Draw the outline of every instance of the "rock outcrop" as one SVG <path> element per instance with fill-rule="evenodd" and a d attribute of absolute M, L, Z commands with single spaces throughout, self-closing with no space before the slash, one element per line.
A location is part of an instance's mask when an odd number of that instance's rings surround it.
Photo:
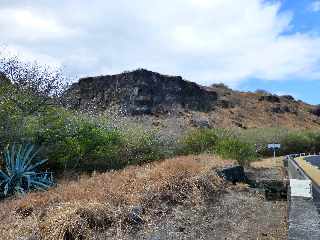
<path fill-rule="evenodd" d="M 136 115 L 137 114 L 150 114 L 174 112 L 178 110 L 190 110 L 207 112 L 213 110 L 217 99 L 217 94 L 216 92 L 198 85 L 194 83 L 183 80 L 180 76 L 169 76 L 141 69 L 134 71 L 122 73 L 122 74 L 83 78 L 77 83 L 72 85 L 66 94 L 73 108 L 80 109 L 105 109 L 113 105 L 117 105 L 128 114 Z"/>

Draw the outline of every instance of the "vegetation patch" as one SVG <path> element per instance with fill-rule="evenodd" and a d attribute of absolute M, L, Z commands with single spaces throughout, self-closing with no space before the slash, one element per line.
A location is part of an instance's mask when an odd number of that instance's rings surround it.
<path fill-rule="evenodd" d="M 16 193 L 23 194 L 31 190 L 46 190 L 50 187 L 54 185 L 52 174 L 45 172 L 46 173 L 37 172 L 36 169 L 48 160 L 33 161 L 37 155 L 37 151 L 34 152 L 34 146 L 30 145 L 21 146 L 12 145 L 12 148 L 7 148 L 4 154 L 5 164 L 5 170 L 0 170 L 0 188 L 2 196 L 8 196 Z"/>
<path fill-rule="evenodd" d="M 133 208 L 139 206 L 142 210 L 139 216 L 147 223 L 151 222 L 154 214 L 167 214 L 175 206 L 183 205 L 194 206 L 209 198 L 217 198 L 219 191 L 223 191 L 225 182 L 215 174 L 215 169 L 233 164 L 233 161 L 225 160 L 207 155 L 180 157 L 138 167 L 130 167 L 120 171 L 99 174 L 95 174 L 90 177 L 84 176 L 76 182 L 58 183 L 57 187 L 45 192 L 35 192 L 20 198 L 0 202 L 0 216 L 3 220 L 0 229 L 0 235 L 7 239 L 15 239 L 19 237 L 26 237 L 33 235 L 35 239 L 61 240 L 68 236 L 72 239 L 92 239 L 103 232 L 112 236 L 118 236 L 138 226 L 131 220 Z M 30 212 L 22 220 L 21 213 L 26 211 Z"/>

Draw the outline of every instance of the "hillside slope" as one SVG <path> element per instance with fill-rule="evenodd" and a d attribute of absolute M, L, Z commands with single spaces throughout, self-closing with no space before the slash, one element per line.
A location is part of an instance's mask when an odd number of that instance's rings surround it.
<path fill-rule="evenodd" d="M 79 110 L 87 110 L 99 112 L 117 107 L 122 114 L 149 120 L 154 124 L 161 124 L 172 119 L 173 123 L 178 123 L 184 127 L 194 126 L 250 128 L 265 127 L 309 128 L 320 128 L 320 118 L 319 109 L 315 106 L 296 100 L 291 96 L 279 96 L 264 92 L 243 92 L 235 91 L 221 84 L 216 84 L 209 87 L 205 87 L 185 80 L 178 76 L 168 76 L 142 69 L 129 72 L 106 76 L 83 78 L 77 83 L 73 84 L 69 90 L 65 93 L 64 97 L 70 107 Z"/>

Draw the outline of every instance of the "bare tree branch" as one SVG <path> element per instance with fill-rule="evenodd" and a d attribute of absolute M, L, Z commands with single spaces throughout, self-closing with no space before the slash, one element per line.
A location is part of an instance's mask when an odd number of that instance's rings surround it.
<path fill-rule="evenodd" d="M 61 69 L 54 69 L 51 67 L 34 62 L 22 62 L 17 56 L 9 57 L 1 56 L 0 52 L 0 72 L 10 80 L 12 85 L 10 88 L 10 94 L 7 90 L 6 99 L 12 101 L 22 111 L 27 114 L 32 114 L 43 109 L 43 107 L 54 104 L 57 104 L 60 96 L 66 88 L 68 84 L 67 80 L 64 76 Z"/>

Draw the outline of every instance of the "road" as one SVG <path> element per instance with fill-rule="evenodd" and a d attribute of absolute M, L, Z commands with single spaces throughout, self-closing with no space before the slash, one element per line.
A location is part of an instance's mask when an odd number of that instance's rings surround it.
<path fill-rule="evenodd" d="M 304 158 L 305 160 L 306 161 L 313 165 L 313 166 L 317 166 L 315 167 L 320 168 L 320 156 L 308 156 Z"/>
<path fill-rule="evenodd" d="M 289 199 L 289 221 L 288 240 L 309 240 L 320 239 L 320 214 L 319 216 L 320 203 L 319 198 L 320 200 L 320 168 L 319 170 L 320 162 L 320 156 L 302 156 L 294 159 L 290 159 L 288 163 L 288 171 L 290 179 L 302 179 L 300 180 L 308 179 L 312 179 L 312 187 L 313 199 L 307 199 L 309 198 L 291 196 Z"/>

